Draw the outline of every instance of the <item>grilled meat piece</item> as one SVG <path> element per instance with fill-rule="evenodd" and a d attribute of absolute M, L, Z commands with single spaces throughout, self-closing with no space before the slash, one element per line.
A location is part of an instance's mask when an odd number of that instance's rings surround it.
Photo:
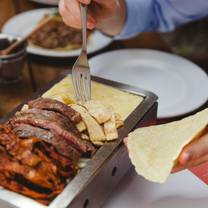
<path fill-rule="evenodd" d="M 32 192 L 34 192 L 34 195 L 32 195 L 25 193 L 24 194 L 33 198 L 37 197 L 47 199 L 50 195 L 50 197 L 54 197 L 64 189 L 65 183 L 64 183 L 55 175 L 51 172 L 51 167 L 47 164 L 43 162 L 40 163 L 36 168 L 32 168 L 26 165 L 22 164 L 17 160 L 8 154 L 7 154 L 5 149 L 1 146 L 0 151 L 1 164 L 0 168 L 0 185 L 11 190 L 22 193 L 23 190 L 22 187 L 23 186 L 26 186 L 31 189 Z M 13 186 L 13 180 L 20 184 L 19 189 L 15 189 Z M 1 176 L 4 177 L 5 178 L 1 178 Z M 6 184 L 5 182 L 6 179 Z"/>
<path fill-rule="evenodd" d="M 78 161 L 80 157 L 80 153 L 75 149 L 69 145 L 69 143 L 65 140 L 60 138 L 60 137 L 53 134 L 50 131 L 29 125 L 20 123 L 21 124 L 14 124 L 16 125 L 12 126 L 13 130 L 18 136 L 22 138 L 33 137 L 39 138 L 43 140 L 48 143 L 52 144 L 56 149 L 58 153 L 69 158 L 76 164 Z"/>
<path fill-rule="evenodd" d="M 36 127 L 26 124 L 23 124 L 19 123 L 21 124 L 14 124 L 16 125 L 12 126 L 12 129 L 19 137 L 23 138 L 32 137 L 40 138 L 44 140 L 45 141 L 50 143 L 50 142 L 53 138 L 54 136 L 50 131 Z"/>
<path fill-rule="evenodd" d="M 56 112 L 45 110 L 33 108 L 31 109 L 30 109 L 22 111 L 16 113 L 17 117 L 18 115 L 22 115 L 29 114 L 35 118 L 43 118 L 49 121 L 53 121 L 57 123 L 63 128 L 69 131 L 74 133 L 77 137 L 81 137 L 81 134 L 76 127 L 76 125 L 71 122 L 68 118 L 57 112 Z"/>
<path fill-rule="evenodd" d="M 80 114 L 70 107 L 66 105 L 59 101 L 53 99 L 45 98 L 38 98 L 38 99 L 28 102 L 29 108 L 34 108 L 46 110 L 50 110 L 61 113 L 61 114 L 65 116 L 71 121 L 76 124 L 80 122 L 82 119 Z"/>
<path fill-rule="evenodd" d="M 9 123 L 12 127 L 13 125 L 21 123 L 28 124 L 39 127 L 41 128 L 50 130 L 51 133 L 57 135 L 63 139 L 65 139 L 71 146 L 77 150 L 82 154 L 89 153 L 94 153 L 95 149 L 93 145 L 89 142 L 88 141 L 84 141 L 81 139 L 81 135 L 76 135 L 74 129 L 73 132 L 68 130 L 69 129 L 69 125 L 64 122 L 60 114 L 56 115 L 56 117 L 51 117 L 52 113 L 54 115 L 58 113 L 53 112 L 35 109 L 30 109 L 30 110 L 22 112 L 20 112 L 11 119 L 10 118 Z"/>
<path fill-rule="evenodd" d="M 54 166 L 55 167 L 51 167 L 48 165 L 41 163 L 40 164 L 36 169 L 30 167 L 23 164 L 21 164 L 17 161 L 11 159 L 5 154 L 1 154 L 0 156 L 2 161 L 1 164 L 0 168 L 0 172 L 9 172 L 15 174 L 13 175 L 17 174 L 21 175 L 29 181 L 30 181 L 33 183 L 48 189 L 52 189 L 60 184 L 61 184 L 61 182 L 59 178 L 55 176 L 53 172 L 55 172 L 52 168 L 57 168 Z"/>
<path fill-rule="evenodd" d="M 31 187 L 29 188 L 20 183 L 19 184 L 15 177 L 16 176 L 13 176 L 7 173 L 8 174 L 2 174 L 0 171 L 0 184 L 1 186 L 6 188 L 10 190 L 24 195 L 32 198 L 38 201 L 43 204 L 48 205 L 53 198 L 58 195 L 61 191 L 61 189 L 59 193 L 50 193 L 46 191 L 48 193 L 39 193 L 39 192 L 32 189 Z M 50 196 L 50 199 L 47 198 Z M 41 188 L 42 190 L 42 187 Z"/>
<path fill-rule="evenodd" d="M 0 125 L 0 158 L 1 162 L 0 169 L 0 185 L 11 190 L 25 195 L 35 199 L 42 203 L 47 204 L 56 196 L 61 192 L 66 184 L 67 179 L 77 171 L 76 165 L 69 159 L 57 153 L 54 147 L 50 144 L 45 142 L 41 139 L 35 138 L 29 138 L 21 139 L 14 134 L 11 129 L 6 126 Z"/>
<path fill-rule="evenodd" d="M 51 158 L 47 158 L 45 154 L 45 152 L 53 151 L 55 150 L 51 148 L 49 149 L 44 143 L 41 139 L 34 138 L 30 138 L 22 140 L 17 137 L 12 133 L 6 134 L 1 133 L 0 136 L 0 145 L 1 145 L 5 148 L 9 155 L 13 156 L 17 161 L 21 162 L 21 163 L 34 168 L 41 168 L 40 164 L 45 163 L 49 164 L 54 175 L 55 174 L 59 174 L 58 172 L 61 167 L 62 170 L 63 169 L 67 166 L 71 165 L 72 166 L 71 170 L 75 171 L 75 168 L 71 161 L 64 157 L 58 156 L 58 155 L 55 151 L 55 157 L 53 158 L 58 157 L 62 162 L 62 159 L 65 163 L 62 168 L 62 164 L 60 161 L 59 165 L 59 169 L 56 168 L 56 162 L 54 162 Z M 11 141 L 13 141 L 15 144 L 12 149 L 9 143 Z M 37 150 L 38 148 L 44 152 L 41 154 Z"/>
<path fill-rule="evenodd" d="M 62 180 L 65 181 L 69 178 L 69 177 L 74 176 L 77 171 L 77 163 L 76 161 L 72 161 L 65 157 L 57 153 L 53 146 L 46 144 L 48 143 L 40 142 L 42 143 L 37 143 L 33 146 L 35 146 L 34 152 L 38 154 L 41 158 L 44 158 L 47 162 L 55 164 L 58 168 L 57 173 Z"/>
<path fill-rule="evenodd" d="M 21 139 L 19 138 L 7 128 L 4 129 L 8 132 L 2 133 L 0 133 L 0 145 L 4 146 L 8 153 L 14 157 L 22 163 L 27 165 L 33 167 L 39 166 L 39 164 L 41 161 L 49 163 L 52 165 L 54 164 L 55 166 L 59 167 L 58 169 L 54 168 L 51 169 L 56 170 L 55 174 L 63 175 L 62 174 L 58 173 L 59 169 L 61 171 L 63 170 L 67 172 L 67 174 L 63 173 L 68 177 L 72 174 L 76 173 L 77 170 L 76 165 L 76 161 L 72 161 L 72 159 L 71 158 L 67 158 L 57 153 L 53 146 L 49 144 L 46 144 L 42 139 L 34 138 Z"/>
<path fill-rule="evenodd" d="M 56 18 L 56 17 L 50 21 L 36 32 L 32 34 L 29 40 L 34 44 L 41 47 L 50 49 L 63 48 L 64 48 L 70 45 L 72 49 L 73 48 L 79 48 L 81 44 L 81 33 L 77 30 L 69 27 L 65 25 L 61 18 Z"/>

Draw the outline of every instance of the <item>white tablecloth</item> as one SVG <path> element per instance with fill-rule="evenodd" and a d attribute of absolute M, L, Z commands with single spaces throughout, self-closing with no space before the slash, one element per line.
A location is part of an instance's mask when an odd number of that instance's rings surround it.
<path fill-rule="evenodd" d="M 201 181 L 189 171 L 184 171 L 171 175 L 166 183 L 162 184 L 157 184 L 149 182 L 145 180 L 141 177 L 137 175 L 134 170 L 131 170 L 119 185 L 114 191 L 109 199 L 105 202 L 104 208 L 208 208 L 208 186 Z"/>

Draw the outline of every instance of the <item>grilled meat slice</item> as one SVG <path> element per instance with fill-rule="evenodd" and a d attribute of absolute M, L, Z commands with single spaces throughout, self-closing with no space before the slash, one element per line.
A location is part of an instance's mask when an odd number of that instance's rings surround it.
<path fill-rule="evenodd" d="M 26 124 L 23 124 L 19 123 L 21 124 L 16 124 L 13 126 L 11 126 L 12 130 L 20 137 L 23 138 L 34 137 L 43 139 L 45 141 L 50 143 L 50 142 L 53 138 L 54 136 L 50 131 L 36 127 Z"/>
<path fill-rule="evenodd" d="M 4 146 L 7 151 L 11 156 L 15 157 L 15 159 L 21 161 L 21 163 L 25 164 L 31 167 L 37 168 L 41 162 L 49 163 L 52 168 L 53 171 L 55 171 L 54 174 L 57 174 L 65 178 L 75 174 L 77 170 L 77 161 L 72 161 L 72 159 L 68 158 L 65 157 L 59 154 L 58 153 L 52 145 L 45 143 L 42 139 L 34 138 L 21 139 L 17 137 L 14 133 L 10 131 L 10 133 L 8 128 L 4 127 L 7 132 L 5 133 L 0 132 L 0 145 Z"/>
<path fill-rule="evenodd" d="M 7 173 L 8 174 L 2 174 L 0 171 L 0 186 L 4 187 L 10 190 L 24 195 L 34 199 L 43 204 L 48 205 L 52 199 L 56 197 L 62 190 L 61 190 L 58 192 L 54 192 L 50 190 L 46 191 L 48 193 L 43 193 L 33 190 L 31 187 L 29 188 L 25 186 L 21 183 L 18 182 L 14 176 L 9 177 L 7 176 L 11 176 Z M 42 189 L 42 188 L 43 187 L 39 188 Z"/>
<path fill-rule="evenodd" d="M 81 135 L 79 138 L 74 132 L 68 130 L 67 128 L 61 120 L 57 120 L 49 119 L 49 114 L 47 111 L 44 111 L 45 114 L 47 113 L 47 115 L 41 114 L 33 113 L 35 112 L 33 111 L 38 109 L 32 109 L 25 112 L 23 112 L 19 113 L 12 118 L 9 122 L 10 125 L 13 126 L 16 124 L 21 123 L 28 124 L 39 127 L 41 128 L 50 130 L 52 134 L 58 135 L 60 137 L 66 140 L 71 146 L 77 150 L 82 154 L 87 153 L 92 153 L 96 152 L 94 147 L 90 142 L 84 141 L 81 139 Z M 49 113 L 54 113 L 55 112 L 51 112 Z M 42 111 L 43 110 L 38 110 L 40 111 Z"/>
<path fill-rule="evenodd" d="M 51 169 L 52 168 L 47 165 L 47 166 L 44 164 L 44 167 L 41 162 L 40 168 L 38 165 L 38 169 L 35 169 L 25 165 L 21 164 L 17 161 L 14 161 L 10 159 L 5 155 L 4 157 L 1 153 L 2 162 L 0 168 L 0 172 L 9 172 L 14 174 L 18 174 L 24 176 L 27 180 L 32 182 L 33 183 L 48 189 L 52 189 L 60 184 L 61 184 L 61 182 L 58 177 L 54 176 L 54 173 L 52 173 Z"/>
<path fill-rule="evenodd" d="M 80 122 L 82 119 L 80 114 L 70 107 L 66 105 L 61 102 L 54 99 L 46 98 L 38 98 L 38 99 L 30 101 L 28 104 L 29 106 L 29 108 L 34 108 L 46 110 L 50 110 L 53 111 L 58 112 L 65 116 L 71 121 L 76 124 Z"/>
<path fill-rule="evenodd" d="M 2 173 L 16 175 L 20 175 L 32 183 L 44 188 L 54 190 L 62 184 L 62 181 L 57 177 L 58 176 L 54 173 L 58 171 L 52 169 L 56 168 L 55 165 L 52 165 L 48 163 L 41 161 L 41 163 L 37 166 L 33 168 L 26 165 L 22 164 L 15 158 L 6 153 L 6 150 L 2 150 L 2 148 L 1 147 L 0 154 L 1 161 L 0 172 Z"/>
<path fill-rule="evenodd" d="M 1 162 L 0 169 L 0 185 L 11 190 L 25 195 L 35 199 L 42 203 L 47 204 L 56 196 L 61 192 L 66 184 L 68 177 L 75 173 L 76 169 L 76 165 L 69 159 L 57 153 L 54 147 L 50 144 L 45 142 L 41 139 L 35 138 L 29 138 L 21 139 L 14 134 L 8 127 L 0 125 L 0 158 Z"/>
<path fill-rule="evenodd" d="M 32 153 L 32 144 L 28 145 L 27 146 L 22 143 L 19 138 L 17 138 L 14 134 L 10 133 L 5 134 L 1 133 L 0 136 L 0 145 L 4 147 L 9 154 L 22 162 L 22 163 L 30 166 L 33 167 L 37 165 L 41 162 L 41 158 L 40 158 Z"/>
<path fill-rule="evenodd" d="M 59 48 L 64 49 L 69 47 L 70 48 L 79 48 L 81 44 L 81 35 L 79 31 L 73 28 L 68 27 L 60 18 L 55 17 L 36 32 L 31 35 L 29 39 L 32 43 L 38 46 L 49 49 L 54 49 Z"/>
<path fill-rule="evenodd" d="M 65 140 L 56 135 L 53 134 L 49 131 L 38 127 L 32 126 L 28 124 L 24 124 L 20 123 L 21 124 L 14 124 L 16 125 L 12 126 L 13 130 L 18 136 L 22 138 L 33 137 L 39 138 L 43 140 L 48 143 L 52 144 L 56 149 L 58 153 L 64 156 L 69 158 L 76 164 L 78 161 L 80 157 L 80 153 L 77 150 L 70 146 L 70 144 Z"/>
<path fill-rule="evenodd" d="M 11 172 L 22 175 L 24 175 L 25 178 L 33 183 L 40 185 L 43 184 L 48 188 L 50 189 L 57 185 L 61 182 L 58 176 L 59 172 L 59 170 L 55 164 L 49 161 L 46 161 L 45 158 L 41 157 L 32 152 L 29 153 L 29 149 L 26 149 L 21 146 L 17 144 L 20 147 L 14 151 L 11 150 L 7 152 L 10 156 L 9 158 L 6 152 L 6 148 L 5 146 L 5 151 L 1 151 L 1 152 L 0 156 L 1 160 L 0 172 L 5 172 L 3 171 Z"/>
<path fill-rule="evenodd" d="M 49 121 L 53 121 L 58 123 L 61 127 L 69 131 L 74 133 L 77 137 L 81 137 L 81 133 L 78 130 L 75 124 L 74 124 L 67 118 L 61 114 L 60 113 L 46 110 L 36 109 L 35 108 L 31 109 L 22 111 L 16 113 L 16 115 L 22 115 L 29 114 L 34 117 L 37 118 L 43 118 Z"/>
<path fill-rule="evenodd" d="M 74 176 L 77 171 L 77 161 L 75 164 L 74 161 L 70 161 L 68 158 L 64 157 L 56 152 L 55 150 L 54 152 L 54 147 L 43 142 L 41 143 L 36 143 L 34 151 L 36 153 L 42 158 L 44 158 L 47 162 L 55 164 L 58 169 L 56 169 L 57 173 L 62 180 L 65 181 L 69 178 L 69 177 Z"/>

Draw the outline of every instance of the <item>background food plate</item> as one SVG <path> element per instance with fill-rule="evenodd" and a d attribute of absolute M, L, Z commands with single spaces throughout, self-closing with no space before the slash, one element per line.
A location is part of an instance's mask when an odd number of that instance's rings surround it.
<path fill-rule="evenodd" d="M 13 35 L 18 36 L 23 36 L 31 31 L 38 23 L 41 18 L 46 14 L 50 14 L 55 12 L 58 10 L 55 8 L 48 8 L 46 9 L 40 9 L 28 11 L 15 16 L 6 22 L 6 23 L 3 27 L 2 32 Z M 71 57 L 78 56 L 80 53 L 80 49 L 76 49 L 65 51 L 45 49 L 40 47 L 32 46 L 34 45 L 29 45 L 27 49 L 28 52 L 32 54 L 44 56 L 55 57 Z M 88 52 L 89 54 L 101 49 L 105 47 L 111 43 L 112 39 L 108 37 L 97 31 L 94 31 L 89 38 L 88 43 Z"/>
<path fill-rule="evenodd" d="M 131 85 L 143 88 L 154 93 L 159 96 L 158 118 L 168 118 L 183 115 L 196 109 L 205 103 L 208 99 L 208 95 L 207 91 L 208 87 L 208 76 L 202 69 L 193 63 L 179 56 L 158 51 L 143 49 L 128 49 L 124 50 L 118 50 L 101 54 L 90 59 L 91 71 L 93 75 Z"/>
<path fill-rule="evenodd" d="M 55 5 L 53 6 L 58 5 L 59 0 L 29 0 L 31 1 L 44 4 L 51 5 Z"/>

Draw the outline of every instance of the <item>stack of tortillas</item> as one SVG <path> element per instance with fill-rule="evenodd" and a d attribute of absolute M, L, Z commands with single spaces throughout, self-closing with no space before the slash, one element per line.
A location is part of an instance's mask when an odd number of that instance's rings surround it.
<path fill-rule="evenodd" d="M 128 145 L 127 143 L 130 158 L 138 174 L 141 175 L 150 181 L 162 183 L 165 182 L 175 164 L 177 163 L 177 159 L 179 156 L 184 146 L 200 136 L 204 132 L 208 125 L 208 108 L 192 116 L 190 116 L 182 120 L 161 125 L 146 127 L 138 129 L 133 132 L 129 134 L 128 139 Z"/>

